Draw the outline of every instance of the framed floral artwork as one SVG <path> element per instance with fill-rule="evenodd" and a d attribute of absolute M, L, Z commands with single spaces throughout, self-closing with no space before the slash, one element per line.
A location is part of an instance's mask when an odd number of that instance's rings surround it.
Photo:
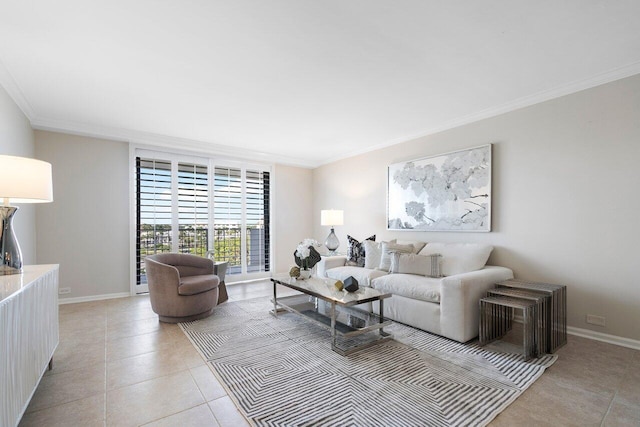
<path fill-rule="evenodd" d="M 388 167 L 387 222 L 389 230 L 438 231 L 483 232 L 491 232 L 491 178 L 492 144 L 482 146 L 431 157 L 393 164 Z"/>

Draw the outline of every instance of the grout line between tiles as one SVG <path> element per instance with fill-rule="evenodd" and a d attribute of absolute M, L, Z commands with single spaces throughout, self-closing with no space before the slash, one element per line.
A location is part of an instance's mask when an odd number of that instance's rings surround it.
<path fill-rule="evenodd" d="M 159 418 L 151 420 L 140 425 L 140 427 L 143 427 L 152 423 L 158 422 L 159 421 L 176 415 L 184 412 L 189 411 L 199 406 L 203 405 L 203 404 L 208 406 L 207 402 L 204 402 L 179 411 L 171 414 L 169 414 Z"/>
<path fill-rule="evenodd" d="M 606 420 L 612 409 L 613 405 L 618 393 L 618 390 L 615 390 L 607 409 L 602 419 L 600 426 L 603 427 L 604 427 L 605 420 Z"/>

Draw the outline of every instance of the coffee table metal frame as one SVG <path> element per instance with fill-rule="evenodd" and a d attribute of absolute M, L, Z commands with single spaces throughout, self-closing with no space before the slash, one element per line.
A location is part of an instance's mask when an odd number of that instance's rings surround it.
<path fill-rule="evenodd" d="M 384 327 L 390 325 L 391 321 L 384 319 L 384 299 L 391 297 L 391 294 L 380 292 L 370 288 L 362 288 L 353 294 L 333 288 L 335 281 L 330 279 L 322 279 L 313 277 L 305 280 L 295 280 L 286 275 L 278 275 L 271 278 L 273 285 L 273 309 L 269 312 L 277 318 L 278 313 L 286 311 L 300 315 L 330 330 L 332 341 L 332 350 L 343 356 L 372 346 L 392 338 L 391 334 L 384 331 Z M 342 344 L 338 342 L 338 336 L 347 339 L 378 330 L 376 337 L 354 345 Z M 360 327 L 343 323 L 337 320 L 340 312 L 365 320 L 365 327 Z M 379 301 L 379 314 L 370 313 L 353 306 L 374 301 Z M 277 285 L 282 285 L 305 294 L 278 298 L 277 293 Z M 318 300 L 324 301 L 330 305 L 329 317 L 324 315 L 318 311 Z M 314 298 L 312 302 L 308 301 L 310 297 Z"/>

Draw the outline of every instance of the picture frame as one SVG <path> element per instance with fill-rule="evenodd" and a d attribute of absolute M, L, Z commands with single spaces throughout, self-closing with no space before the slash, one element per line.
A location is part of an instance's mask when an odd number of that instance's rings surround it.
<path fill-rule="evenodd" d="M 491 232 L 492 143 L 476 147 L 389 165 L 387 181 L 387 230 L 475 232 Z"/>

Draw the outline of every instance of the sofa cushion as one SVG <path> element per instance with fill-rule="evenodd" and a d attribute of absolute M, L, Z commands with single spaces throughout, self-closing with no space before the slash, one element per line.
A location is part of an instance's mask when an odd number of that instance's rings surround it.
<path fill-rule="evenodd" d="M 414 245 L 402 245 L 397 243 L 387 242 L 382 242 L 381 249 L 382 255 L 378 269 L 389 272 L 391 264 L 391 252 L 410 253 L 414 252 Z"/>
<path fill-rule="evenodd" d="M 427 242 L 423 242 L 415 240 L 396 240 L 395 243 L 403 245 L 413 245 L 414 247 L 414 253 L 418 253 L 423 249 Z"/>
<path fill-rule="evenodd" d="M 365 286 L 371 286 L 371 282 L 374 278 L 389 274 L 386 272 L 374 269 L 368 269 L 361 267 L 347 266 L 346 266 L 329 269 L 326 272 L 327 277 L 336 280 L 344 281 L 347 277 L 353 276 L 361 284 Z"/>
<path fill-rule="evenodd" d="M 441 267 L 441 271 L 444 276 L 448 276 L 465 273 L 482 269 L 485 265 L 494 247 L 490 245 L 471 243 L 429 243 L 418 254 L 423 255 L 442 254 Z"/>
<path fill-rule="evenodd" d="M 410 254 L 396 252 L 392 254 L 390 273 L 397 273 L 412 274 L 438 278 L 442 276 L 440 269 L 441 254 L 426 255 Z"/>
<path fill-rule="evenodd" d="M 349 235 L 347 235 L 348 244 L 347 253 L 347 264 L 353 266 L 357 266 L 364 267 L 365 259 L 365 251 L 364 247 L 361 242 L 360 242 Z M 373 235 L 364 240 L 375 241 L 376 237 L 377 236 Z"/>
<path fill-rule="evenodd" d="M 178 287 L 178 295 L 195 295 L 218 287 L 219 283 L 219 276 L 211 274 L 209 275 L 203 275 L 195 276 L 181 277 L 180 283 Z"/>
<path fill-rule="evenodd" d="M 436 303 L 440 303 L 440 287 L 443 279 L 439 278 L 431 278 L 410 274 L 389 274 L 372 280 L 371 287 L 379 291 L 414 299 Z"/>
<path fill-rule="evenodd" d="M 379 266 L 382 254 L 381 248 L 382 242 L 375 242 L 370 240 L 366 240 L 361 244 L 364 246 L 365 254 L 365 260 L 364 267 L 368 269 L 375 269 Z"/>

